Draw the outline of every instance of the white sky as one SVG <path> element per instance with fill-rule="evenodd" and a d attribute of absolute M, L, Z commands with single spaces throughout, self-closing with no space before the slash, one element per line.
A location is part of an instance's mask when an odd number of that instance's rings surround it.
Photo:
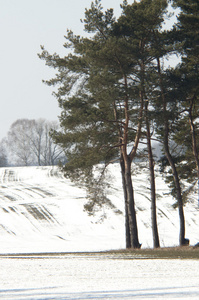
<path fill-rule="evenodd" d="M 53 97 L 51 88 L 42 83 L 42 79 L 52 78 L 54 74 L 52 70 L 45 66 L 45 62 L 38 58 L 37 53 L 41 53 L 40 45 L 44 45 L 47 50 L 51 53 L 57 52 L 63 56 L 64 50 L 63 45 L 65 41 L 64 37 L 67 29 L 71 29 L 75 34 L 84 34 L 83 29 L 83 25 L 79 20 L 84 17 L 85 8 L 90 8 L 91 0 L 75 0 L 71 1 L 67 0 L 0 0 L 0 36 L 1 40 L 0 55 L 0 101 L 1 105 L 0 128 L 0 140 L 5 137 L 12 123 L 20 118 L 44 118 L 50 120 L 56 120 L 60 112 L 56 98 Z M 102 0 L 102 6 L 105 8 L 113 8 L 117 17 L 120 13 L 120 5 L 124 0 Z M 129 0 L 129 3 L 134 2 Z"/>
<path fill-rule="evenodd" d="M 84 35 L 84 27 L 80 20 L 84 18 L 85 8 L 90 8 L 92 0 L 0 0 L 0 36 L 1 40 L 0 55 L 0 119 L 0 140 L 6 136 L 12 123 L 18 119 L 23 118 L 33 119 L 44 118 L 48 120 L 57 120 L 60 112 L 56 98 L 52 96 L 53 88 L 42 83 L 42 79 L 46 79 L 53 78 L 55 74 L 53 70 L 46 66 L 44 61 L 40 60 L 37 54 L 41 52 L 40 45 L 43 45 L 51 54 L 55 52 L 63 56 L 66 50 L 63 46 L 67 29 L 71 29 L 76 34 Z M 104 9 L 113 8 L 116 17 L 120 16 L 121 10 L 120 5 L 124 0 L 102 0 L 101 3 Z M 128 4 L 132 4 L 135 0 L 128 0 Z"/>

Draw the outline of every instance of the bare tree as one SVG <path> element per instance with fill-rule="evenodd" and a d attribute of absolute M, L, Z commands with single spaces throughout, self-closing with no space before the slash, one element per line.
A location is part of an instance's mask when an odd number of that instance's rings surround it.
<path fill-rule="evenodd" d="M 59 129 L 59 125 L 58 122 L 54 121 L 45 121 L 45 123 L 43 127 L 43 131 L 41 153 L 41 159 L 42 165 L 53 165 L 57 164 L 59 159 L 61 159 L 61 154 L 62 156 L 63 151 L 58 145 L 54 143 L 50 133 Z"/>
<path fill-rule="evenodd" d="M 9 151 L 9 159 L 11 162 L 11 164 L 29 166 L 27 165 L 31 165 L 35 163 L 33 154 L 30 146 L 30 142 L 29 138 L 31 135 L 31 126 L 33 122 L 33 120 L 23 119 L 19 119 L 12 124 L 7 137 L 7 143 Z"/>
<path fill-rule="evenodd" d="M 19 119 L 12 124 L 7 138 L 7 144 L 9 151 L 9 159 L 11 164 L 28 166 L 29 165 L 53 165 L 57 163 L 62 154 L 62 150 L 59 146 L 54 144 L 50 134 L 50 130 L 57 130 L 59 125 L 57 121 L 48 121 L 44 119 L 33 120 L 25 119 Z"/>

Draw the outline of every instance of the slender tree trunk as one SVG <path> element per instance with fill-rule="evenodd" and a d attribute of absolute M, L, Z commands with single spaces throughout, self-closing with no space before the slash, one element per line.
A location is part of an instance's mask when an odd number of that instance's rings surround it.
<path fill-rule="evenodd" d="M 127 204 L 128 218 L 129 222 L 130 234 L 131 247 L 137 249 L 135 248 L 139 249 L 141 246 L 140 242 L 139 244 L 138 236 L 137 221 L 135 207 L 134 198 L 134 194 L 131 176 L 131 161 L 129 157 L 127 156 L 126 160 L 124 161 L 125 171 L 125 182 L 126 186 Z"/>
<path fill-rule="evenodd" d="M 125 230 L 126 244 L 126 248 L 130 248 L 132 247 L 131 242 L 130 232 L 129 219 L 128 207 L 127 198 L 126 184 L 125 177 L 125 171 L 124 162 L 122 154 L 121 153 L 120 161 L 121 171 L 122 179 L 123 189 L 125 204 Z"/>
<path fill-rule="evenodd" d="M 195 127 L 193 120 L 193 119 L 192 111 L 193 107 L 194 102 L 193 104 L 194 99 L 192 99 L 189 110 L 189 120 L 191 133 L 192 141 L 192 149 L 195 160 L 196 167 L 198 180 L 199 180 L 199 161 L 198 152 L 197 143 Z"/>
<path fill-rule="evenodd" d="M 179 177 L 178 174 L 172 155 L 170 154 L 169 147 L 169 128 L 167 114 L 167 106 L 164 91 L 162 80 L 160 64 L 160 60 L 161 59 L 157 58 L 158 72 L 160 85 L 162 101 L 163 107 L 164 121 L 164 149 L 166 157 L 170 165 L 172 170 L 173 178 L 176 190 L 176 194 L 177 198 L 179 215 L 180 227 L 179 240 L 180 246 L 189 244 L 189 240 L 185 239 L 185 222 L 183 204 L 182 195 Z"/>
<path fill-rule="evenodd" d="M 128 87 L 127 78 L 125 74 L 124 76 L 124 84 L 126 92 L 126 94 L 124 103 L 124 112 L 125 120 L 123 128 L 123 135 L 121 140 L 122 142 L 121 152 L 123 157 L 124 163 L 124 173 L 126 197 L 127 208 L 129 225 L 130 233 L 130 244 L 132 248 L 140 248 L 140 244 L 138 238 L 137 222 L 135 208 L 133 187 L 131 175 L 131 166 L 132 160 L 131 156 L 127 154 L 128 137 L 129 123 L 129 106 L 128 91 L 127 93 Z"/>
<path fill-rule="evenodd" d="M 155 181 L 154 166 L 154 162 L 152 150 L 151 141 L 150 126 L 148 118 L 148 101 L 146 101 L 145 106 L 145 118 L 147 134 L 147 144 L 148 154 L 149 166 L 150 176 L 151 196 L 151 216 L 152 226 L 153 244 L 154 248 L 159 248 L 160 246 L 158 230 L 157 221 L 156 202 L 156 192 Z"/>
<path fill-rule="evenodd" d="M 126 244 L 126 248 L 130 248 L 132 247 L 130 233 L 129 216 L 128 210 L 127 195 L 126 185 L 125 174 L 125 170 L 124 159 L 121 149 L 120 158 L 120 163 L 122 180 L 123 190 L 125 205 L 125 232 Z M 118 129 L 119 143 L 123 144 L 122 143 L 122 131 L 120 127 L 121 126 L 118 126 Z M 118 121 L 117 110 L 115 103 L 115 102 L 113 103 L 115 120 L 116 122 Z"/>
<path fill-rule="evenodd" d="M 137 221 L 135 208 L 134 195 L 133 186 L 131 176 L 131 160 L 129 156 L 124 157 L 121 153 L 120 163 L 122 175 L 123 188 L 125 203 L 125 220 L 126 242 L 126 248 L 130 248 L 139 249 L 141 246 L 140 242 L 139 244 L 138 236 Z"/>
<path fill-rule="evenodd" d="M 196 169 L 197 173 L 198 185 L 198 208 L 199 206 L 199 162 L 198 151 L 196 135 L 195 126 L 193 121 L 193 117 L 192 112 L 194 102 L 194 98 L 190 100 L 192 101 L 191 102 L 189 110 L 189 118 L 190 128 L 192 140 L 192 147 L 193 155 L 195 159 Z"/>
<path fill-rule="evenodd" d="M 185 222 L 184 213 L 182 196 L 180 183 L 177 170 L 174 162 L 169 150 L 168 146 L 168 142 L 165 142 L 164 149 L 165 147 L 165 154 L 170 165 L 172 169 L 173 176 L 176 190 L 178 205 L 179 216 L 180 224 L 180 228 L 179 241 L 181 246 L 189 244 L 187 239 L 185 239 Z"/>

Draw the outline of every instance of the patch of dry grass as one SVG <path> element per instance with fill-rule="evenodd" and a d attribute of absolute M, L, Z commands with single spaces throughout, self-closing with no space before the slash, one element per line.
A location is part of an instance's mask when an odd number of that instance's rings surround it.
<path fill-rule="evenodd" d="M 65 256 L 67 258 L 74 257 L 79 257 L 101 259 L 199 259 L 199 247 L 195 248 L 190 246 L 185 246 L 183 247 L 172 247 L 168 248 L 148 249 L 141 249 L 137 250 L 131 249 L 124 249 L 107 251 L 97 252 L 84 252 L 78 253 L 80 252 L 72 253 L 37 253 L 15 254 L 0 254 L 0 258 L 31 258 L 35 259 L 39 258 L 41 259 L 57 257 L 57 258 Z"/>
<path fill-rule="evenodd" d="M 132 259 L 136 257 L 140 258 L 153 259 L 199 259 L 199 247 L 195 248 L 190 246 L 185 246 L 181 247 L 170 247 L 166 248 L 150 249 L 141 249 L 137 250 L 131 249 L 121 250 L 115 251 L 111 251 L 111 253 L 118 253 L 123 254 L 124 258 L 130 258 L 132 255 Z"/>

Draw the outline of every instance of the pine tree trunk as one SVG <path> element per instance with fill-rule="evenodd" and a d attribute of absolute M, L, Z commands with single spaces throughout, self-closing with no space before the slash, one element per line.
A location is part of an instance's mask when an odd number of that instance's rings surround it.
<path fill-rule="evenodd" d="M 164 146 L 166 156 L 172 169 L 173 176 L 176 190 L 178 205 L 179 216 L 180 222 L 180 227 L 179 242 L 181 246 L 187 244 L 187 240 L 185 238 L 185 224 L 184 213 L 182 196 L 180 183 L 179 180 L 178 173 L 176 169 L 175 164 L 171 155 L 169 151 L 168 144 L 169 143 L 165 143 L 165 148 Z"/>
<path fill-rule="evenodd" d="M 128 156 L 124 164 L 125 166 L 125 180 L 126 188 L 127 204 L 128 218 L 129 222 L 130 236 L 131 248 L 139 249 L 141 246 L 138 239 L 138 234 L 137 223 L 135 207 L 134 198 L 134 194 L 131 176 L 131 162 L 129 158 Z"/>
<path fill-rule="evenodd" d="M 147 143 L 148 155 L 149 165 L 150 177 L 151 197 L 151 218 L 152 226 L 153 244 L 154 248 L 159 248 L 160 246 L 158 230 L 157 222 L 156 203 L 156 194 L 155 181 L 154 166 L 154 162 L 151 144 L 150 127 L 148 117 L 148 102 L 146 102 L 145 107 L 145 117 L 147 132 Z"/>
<path fill-rule="evenodd" d="M 130 244 L 128 241 L 128 245 L 130 245 L 132 249 L 133 248 L 140 248 L 141 246 L 138 240 L 138 235 L 136 215 L 135 209 L 134 196 L 132 181 L 131 176 L 131 164 L 136 151 L 138 145 L 141 127 L 140 123 L 141 123 L 139 119 L 137 132 L 136 139 L 134 143 L 135 149 L 135 153 L 134 151 L 132 155 L 132 150 L 129 156 L 127 153 L 128 138 L 129 122 L 129 110 L 128 87 L 128 82 L 127 77 L 124 73 L 124 85 L 126 93 L 125 97 L 124 106 L 124 111 L 125 121 L 123 127 L 123 134 L 121 140 L 121 152 L 123 159 L 124 165 L 123 163 L 124 169 L 124 180 L 125 188 L 126 204 L 125 204 L 127 212 L 128 217 L 127 215 L 126 222 L 128 219 L 129 226 L 130 240 Z M 126 229 L 128 232 L 128 225 L 126 225 Z"/>
<path fill-rule="evenodd" d="M 167 116 L 167 108 L 166 99 L 165 99 L 163 86 L 161 72 L 160 65 L 160 61 L 157 57 L 158 71 L 161 93 L 163 108 L 164 128 L 164 149 L 166 157 L 169 163 L 172 170 L 174 183 L 175 184 L 178 207 L 179 215 L 180 227 L 179 240 L 180 246 L 186 245 L 189 243 L 189 239 L 185 239 L 185 222 L 183 204 L 181 189 L 178 173 L 173 159 L 171 153 L 170 155 L 169 146 L 169 128 Z"/>
<path fill-rule="evenodd" d="M 196 167 L 198 180 L 199 180 L 199 160 L 198 155 L 197 142 L 196 135 L 195 126 L 193 121 L 192 110 L 194 103 L 194 99 L 192 99 L 189 110 L 189 118 L 190 128 L 192 140 L 192 149 L 195 160 Z"/>
<path fill-rule="evenodd" d="M 125 204 L 125 230 L 126 246 L 127 250 L 129 248 L 131 248 L 131 239 L 130 235 L 129 218 L 128 210 L 127 195 L 126 187 L 125 174 L 125 170 L 123 157 L 121 154 L 120 161 L 121 170 L 122 180 L 123 189 Z"/>

